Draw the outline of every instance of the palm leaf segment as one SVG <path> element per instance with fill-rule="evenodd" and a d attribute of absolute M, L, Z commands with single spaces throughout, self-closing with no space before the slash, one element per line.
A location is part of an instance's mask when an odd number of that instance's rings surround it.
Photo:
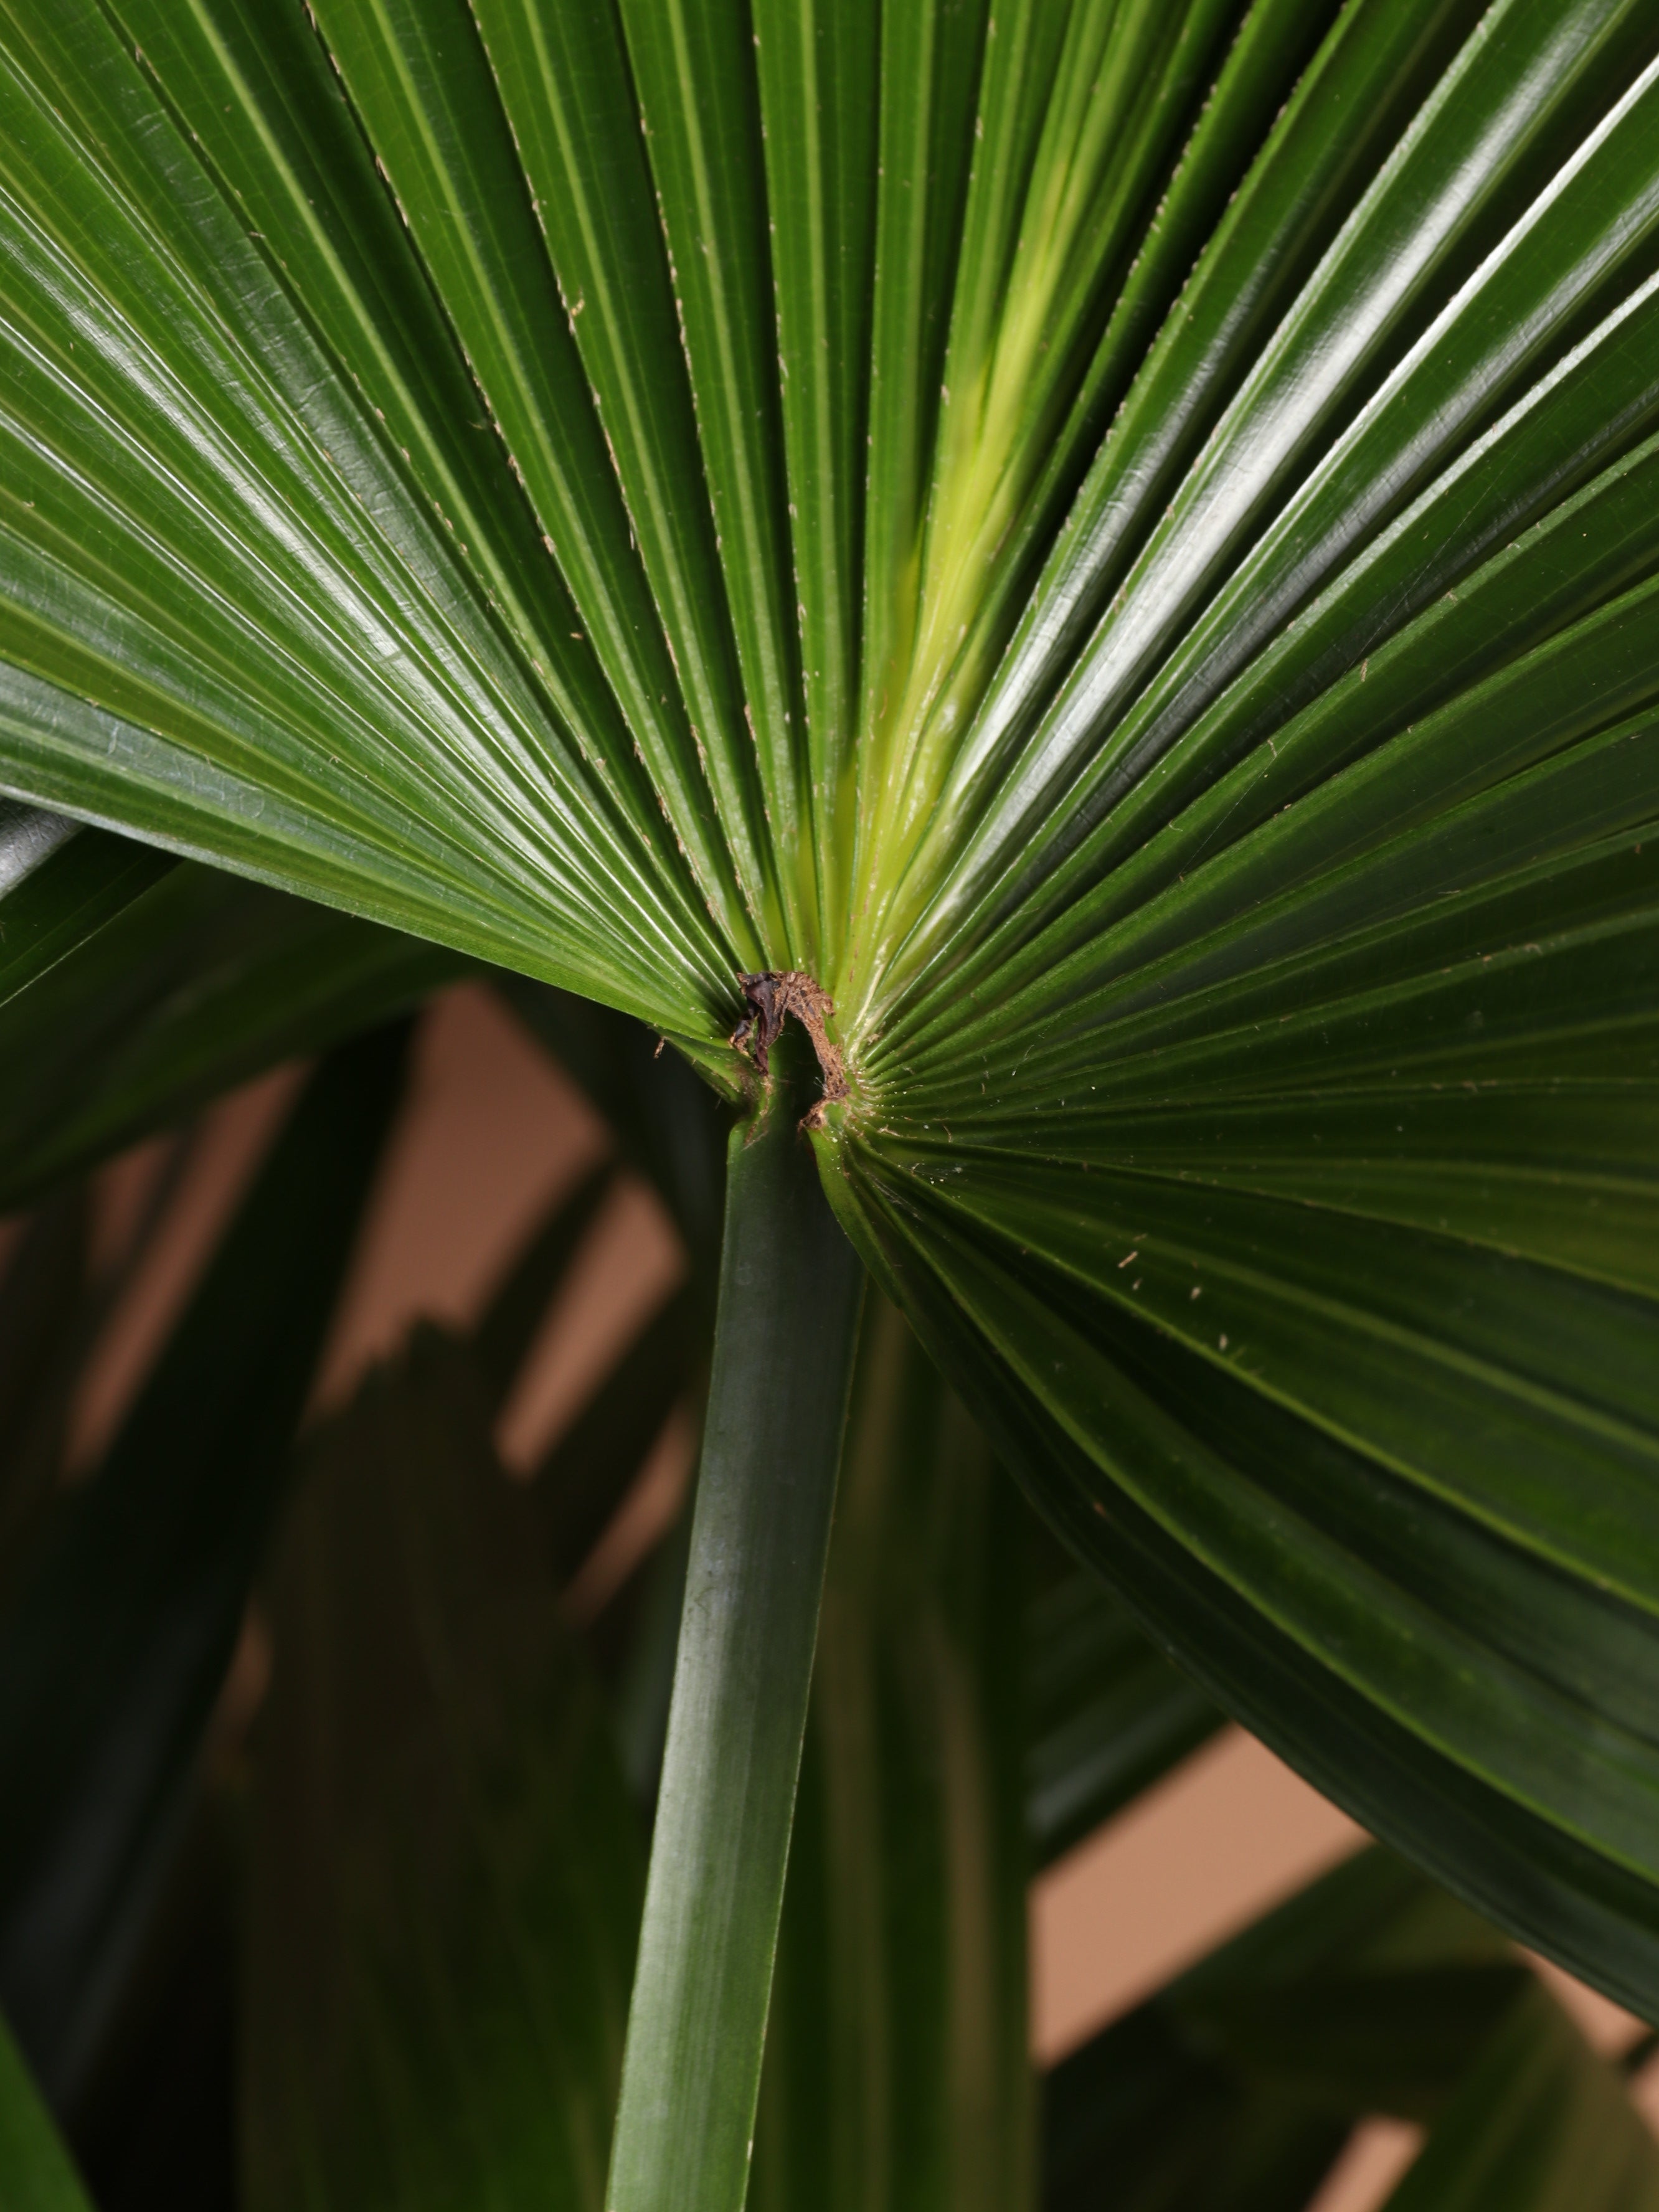
<path fill-rule="evenodd" d="M 815 1137 L 842 1219 L 1067 1528 L 1228 1701 L 1371 1822 L 1612 1988 L 1659 2002 L 1659 33 L 1649 0 L 318 0 L 310 12 L 241 0 L 3 0 L 0 786 L 560 981 L 642 1015 L 735 1091 L 740 974 L 794 974 L 830 994 L 847 1084 Z"/>

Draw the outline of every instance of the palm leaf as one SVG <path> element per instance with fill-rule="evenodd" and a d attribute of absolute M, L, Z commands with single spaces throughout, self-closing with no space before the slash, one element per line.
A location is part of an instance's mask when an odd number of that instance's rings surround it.
<path fill-rule="evenodd" d="M 1534 1985 L 1431 2132 L 1425 2150 L 1387 2203 L 1386 2212 L 1551 2212 L 1571 2206 L 1572 2212 L 1640 2211 L 1659 2203 L 1659 2159 L 1650 2131 L 1632 2108 L 1617 2069 L 1595 2052 L 1559 2006 Z"/>
<path fill-rule="evenodd" d="M 228 1 L 16 3 L 0 73 L 5 477 L 0 786 L 636 1012 L 736 1095 L 753 1077 L 730 1036 L 743 973 L 805 974 L 835 1001 L 817 1150 L 843 1223 L 1061 1526 L 1220 1698 L 1368 1821 L 1605 1987 L 1659 2004 L 1655 1662 L 1655 904 L 1659 31 L 1637 0 L 1362 0 L 1345 10 L 1217 3 L 805 9 L 700 0 L 586 10 L 512 0 L 321 0 L 316 23 Z"/>
<path fill-rule="evenodd" d="M 430 990 L 465 972 L 465 964 L 441 949 L 191 863 L 174 864 L 151 848 L 38 812 L 18 812 L 7 832 L 14 867 L 0 890 L 0 1204 L 14 1209 L 283 1060 L 339 1043 L 362 1028 L 406 1012 Z"/>
<path fill-rule="evenodd" d="M 1044 2189 L 1049 2212 L 1082 2212 L 1103 2204 L 1225 2207 L 1227 2212 L 1304 2212 L 1358 2119 L 1382 2112 L 1427 2121 L 1443 2112 L 1527 1991 L 1530 1979 L 1493 1930 L 1383 1850 L 1359 1854 L 1261 1918 L 1062 2060 L 1044 2081 Z"/>
<path fill-rule="evenodd" d="M 1127 1611 L 1096 1575 L 1074 1565 L 1046 1572 L 1026 1603 L 1026 1825 L 1035 1865 L 1043 1867 L 1094 1830 L 1210 1736 L 1223 1721 L 1220 1711 L 1139 1632 Z"/>
<path fill-rule="evenodd" d="M 86 2212 L 88 2201 L 35 2087 L 3 2022 L 0 2022 L 0 2172 L 4 2174 L 9 2200 L 21 2212 Z"/>
<path fill-rule="evenodd" d="M 489 1445 L 488 1397 L 461 1346 L 428 1331 L 308 1448 L 303 1493 L 276 1582 L 272 1626 L 280 1657 L 261 1752 L 252 1839 L 243 2118 L 245 2183 L 250 2203 L 416 2207 L 473 2201 L 599 2206 L 637 1923 L 641 1849 L 593 1680 L 558 1622 L 555 1586 L 536 1545 L 531 1500 L 501 1472 Z"/>
<path fill-rule="evenodd" d="M 0 1994 L 45 2085 L 59 2107 L 82 2086 L 190 1799 L 202 1737 L 222 1682 L 282 1491 L 291 1445 L 402 1081 L 405 1035 L 395 1030 L 354 1042 L 323 1065 L 299 1102 L 105 1459 L 83 1485 L 50 1501 L 0 1623 L 0 1788 L 10 1809 L 0 1849 Z"/>
<path fill-rule="evenodd" d="M 526 1494 L 504 1480 L 487 1440 L 495 1389 L 479 1348 L 503 1360 L 507 1286 L 489 1322 L 466 1346 L 426 1329 L 301 1451 L 303 1488 L 274 1588 L 274 1696 L 258 1741 L 245 2110 L 246 2180 L 254 2203 L 285 2201 L 300 2174 L 321 2202 L 419 2206 L 460 2189 L 495 2200 L 597 2203 L 640 1897 L 639 1848 L 589 1659 L 556 1621 L 557 1564 L 538 1541 L 538 1493 L 560 1477 L 544 1468 Z M 752 2185 L 757 2203 L 1024 2203 L 1030 2178 L 1030 2085 L 1024 2031 L 1025 1848 L 1020 1821 L 1019 1609 L 1005 1601 L 1021 1570 L 1017 1498 L 890 1307 L 874 1307 L 862 1334 L 854 1396 L 854 1478 L 842 1495 L 829 1571 L 825 1663 L 816 1684 Z M 626 1437 L 611 1434 L 612 1488 L 637 1464 Z"/>
<path fill-rule="evenodd" d="M 1022 1820 L 1019 1579 L 1023 1510 L 1015 1492 L 891 1306 L 872 1299 L 863 1326 L 844 1476 L 837 1502 L 757 2121 L 750 2203 L 758 2211 L 850 2212 L 860 2207 L 953 2208 L 953 2212 L 1018 2212 L 1032 2200 L 1031 2097 L 1025 2008 L 1026 1843 Z"/>
<path fill-rule="evenodd" d="M 22 1224 L 0 1277 L 0 1594 L 9 1589 L 56 1489 L 87 1317 L 86 1280 L 91 1212 L 84 1189 L 64 1194 Z"/>
<path fill-rule="evenodd" d="M 1595 2054 L 1565 2014 L 1492 1929 L 1384 1851 L 1360 1854 L 1255 1923 L 1062 2062 L 1045 2085 L 1045 2201 L 1054 2212 L 1101 2207 L 1201 2207 L 1210 2212 L 1306 2212 L 1357 2120 L 1383 2113 L 1427 2124 L 1427 2140 L 1388 2206 L 1442 2212 L 1455 2208 L 1647 2205 L 1659 2185 L 1659 2154 L 1632 2106 L 1617 2064 Z"/>

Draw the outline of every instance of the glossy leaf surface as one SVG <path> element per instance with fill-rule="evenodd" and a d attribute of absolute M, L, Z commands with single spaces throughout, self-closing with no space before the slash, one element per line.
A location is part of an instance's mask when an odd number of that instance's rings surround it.
<path fill-rule="evenodd" d="M 606 2197 L 611 2212 L 684 2212 L 744 2203 L 827 1555 L 865 1286 L 864 1274 L 830 1212 L 799 1127 L 803 1087 L 799 1075 L 776 1083 L 764 1117 L 732 1132 L 713 1367 L 690 1534 L 683 1607 Z"/>
<path fill-rule="evenodd" d="M 1371 1825 L 1608 1989 L 1659 2007 L 1659 1637 L 1656 976 L 1659 957 L 1659 29 L 1644 0 L 1361 0 L 1340 11 L 1273 0 L 787 9 L 402 0 L 303 15 L 227 0 L 0 10 L 1 786 L 638 1012 L 736 1094 L 740 972 L 804 971 L 830 992 L 847 1091 L 823 1110 L 820 1165 L 848 1229 L 1059 1524 L 1216 1695 Z"/>

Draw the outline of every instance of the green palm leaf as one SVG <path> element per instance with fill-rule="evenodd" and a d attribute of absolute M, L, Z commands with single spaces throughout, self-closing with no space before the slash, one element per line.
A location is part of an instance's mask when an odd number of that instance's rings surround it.
<path fill-rule="evenodd" d="M 319 0 L 316 21 L 229 0 L 66 0 L 47 15 L 10 0 L 0 72 L 0 787 L 638 1012 L 736 1097 L 754 1081 L 732 1035 L 745 973 L 805 974 L 835 1002 L 817 1152 L 842 1221 L 1063 1528 L 1217 1694 L 1378 1830 L 1609 1989 L 1659 2004 L 1655 1051 L 1659 697 L 1659 27 L 1636 0 L 1357 0 L 1342 12 L 1273 0 L 829 7 Z"/>
<path fill-rule="evenodd" d="M 1650 2131 L 1632 2108 L 1616 2069 L 1593 2051 L 1559 2008 L 1534 1986 L 1431 2135 L 1423 2154 L 1387 2202 L 1387 2212 L 1499 2212 L 1499 2207 L 1550 2212 L 1559 2208 L 1650 2207 L 1659 2203 L 1659 2166 Z"/>
<path fill-rule="evenodd" d="M 970 2212 L 1022 2212 L 1032 2203 L 1031 2082 L 1026 2032 L 1026 1842 L 1020 1819 L 1022 1618 L 1016 1597 L 1027 1517 L 1010 1485 L 890 1306 L 872 1299 L 861 1332 L 844 1480 L 838 1497 L 747 2203 L 761 2212 L 826 2212 L 872 2205 Z"/>
<path fill-rule="evenodd" d="M 88 2200 L 7 2028 L 0 2022 L 0 2170 L 4 2172 L 11 2201 L 23 2212 L 87 2212 Z"/>
<path fill-rule="evenodd" d="M 405 1012 L 434 988 L 466 971 L 466 963 L 442 949 L 192 864 L 175 864 L 154 849 L 29 810 L 0 819 L 0 1206 L 9 1211 L 276 1063 L 343 1041 L 362 1027 Z"/>
<path fill-rule="evenodd" d="M 83 2090 L 189 1799 L 203 1738 L 283 1496 L 289 1449 L 403 1083 L 406 1036 L 396 1028 L 360 1039 L 326 1061 L 301 1097 L 155 1366 L 94 1474 L 68 1493 L 54 1487 L 31 1518 L 0 1626 L 0 1793 L 10 1808 L 0 1848 L 0 1993 L 46 2088 L 60 2108 Z M 71 1373 L 84 1313 L 71 1311 L 64 1332 Z"/>
<path fill-rule="evenodd" d="M 244 2184 L 250 2203 L 417 2207 L 470 2201 L 588 2207 L 599 2202 L 639 1902 L 639 1844 L 594 1682 L 562 1628 L 530 1499 L 502 1474 L 489 1444 L 488 1397 L 462 1346 L 428 1328 L 315 1439 L 275 1587 L 274 1619 L 283 1658 L 264 1738 L 252 1822 L 244 2099 Z"/>
<path fill-rule="evenodd" d="M 1427 2141 L 1388 2205 L 1427 2212 L 1516 2207 L 1649 2205 L 1659 2184 L 1659 2154 L 1620 2078 L 1626 2063 L 1596 2055 L 1563 2010 L 1491 1928 L 1383 1851 L 1361 1852 L 1233 1939 L 1060 2063 L 1045 2084 L 1045 2203 L 1051 2212 L 1122 2204 L 1140 2212 L 1179 2203 L 1247 2212 L 1305 2212 L 1358 2118 L 1384 2113 L 1427 2124 Z"/>

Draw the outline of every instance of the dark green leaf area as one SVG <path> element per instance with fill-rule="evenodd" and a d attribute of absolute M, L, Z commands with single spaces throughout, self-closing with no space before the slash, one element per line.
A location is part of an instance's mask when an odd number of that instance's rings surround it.
<path fill-rule="evenodd" d="M 1453 2207 L 1648 2204 L 1659 2172 L 1659 2154 L 1633 2110 L 1617 2069 L 1594 2055 L 1564 2014 L 1488 1926 L 1385 1854 L 1371 1851 L 1349 1862 L 1251 1928 L 1063 2062 L 1048 2077 L 1046 2095 L 1047 2201 L 1051 2207 L 1203 2207 L 1210 2212 L 1304 2212 L 1356 2118 L 1385 2113 L 1428 2123 L 1428 2144 L 1389 2204 L 1443 2212 Z"/>
<path fill-rule="evenodd" d="M 37 2089 L 3 2021 L 0 2021 L 0 2182 L 3 2182 L 8 2204 L 19 2212 L 89 2212 L 89 2201 Z"/>
<path fill-rule="evenodd" d="M 890 1305 L 872 1300 L 866 1317 L 829 1568 L 780 1945 L 749 2203 L 837 2212 L 878 2205 L 1008 2212 L 1030 2202 L 1031 2112 L 1024 2025 L 1026 1850 L 1020 1668 L 1023 1508 L 986 1446 Z"/>
<path fill-rule="evenodd" d="M 1659 2203 L 1659 2152 L 1645 2124 L 1632 2108 L 1619 2070 L 1593 2051 L 1561 2009 L 1536 1986 L 1529 1990 L 1431 2132 L 1423 2153 L 1388 2201 L 1387 2212 L 1645 2212 Z"/>
<path fill-rule="evenodd" d="M 7 1006 L 15 997 L 127 908 L 169 872 L 172 862 L 153 850 L 100 833 L 82 833 L 63 817 L 0 801 L 0 1007 Z"/>
<path fill-rule="evenodd" d="M 1414 2119 L 1431 2116 L 1443 2105 L 1469 2057 L 1514 2004 L 1527 1976 L 1521 1965 L 1495 1961 L 1486 1966 L 1427 1966 L 1413 1972 L 1310 1977 L 1290 1990 L 1219 1995 L 1191 2008 L 1187 2023 L 1192 2039 L 1229 2062 L 1298 2092 L 1307 2101 L 1340 2112 L 1369 2109 Z"/>
<path fill-rule="evenodd" d="M 1217 1364 L 1176 1376 L 1187 1419 L 1178 1431 L 1157 1421 L 1130 1366 L 1109 1367 L 1073 1327 L 1058 1335 L 1054 1312 L 962 1247 L 957 1279 L 973 1280 L 1035 1389 L 1030 1395 L 968 1353 L 959 1308 L 917 1265 L 898 1213 L 874 1255 L 919 1315 L 927 1342 L 1059 1533 L 1128 1595 L 1136 1615 L 1206 1689 L 1371 1829 L 1455 1881 L 1462 1893 L 1639 2011 L 1651 2008 L 1659 1983 L 1659 1910 L 1651 1875 L 1624 1859 L 1645 1850 L 1642 1827 L 1619 1811 L 1650 1741 L 1642 1693 L 1629 1687 L 1650 1672 L 1644 1620 L 1395 1487 L 1382 1470 L 1289 1423 Z M 1082 1375 L 1113 1413 L 1115 1450 L 1103 1468 L 1069 1422 L 1033 1410 Z M 1220 1533 L 1196 1501 L 1224 1464 L 1232 1471 L 1210 1494 L 1241 1514 L 1225 1543 L 1199 1550 L 1182 1526 Z M 1275 1611 L 1251 1595 L 1241 1565 L 1250 1551 L 1272 1577 Z M 1303 1632 L 1328 1598 L 1325 1641 Z M 1466 1739 L 1452 1735 L 1461 1711 L 1472 1719 Z"/>
<path fill-rule="evenodd" d="M 23 1225 L 0 1273 L 0 1603 L 27 1553 L 32 1537 L 49 1516 L 84 1328 L 89 1237 L 88 1206 L 84 1188 L 65 1193 Z"/>
<path fill-rule="evenodd" d="M 1655 1364 L 1659 1252 L 1659 33 L 1650 0 L 906 0 L 892 8 L 388 0 L 376 9 L 9 0 L 0 96 L 0 787 L 637 1014 L 734 1098 L 750 1079 L 731 1046 L 738 970 L 805 970 L 829 994 L 848 1087 L 819 1117 L 818 1152 L 842 1221 L 1060 1524 L 1203 1682 L 1448 1880 L 1654 2006 Z M 670 1185 L 702 1145 L 646 1112 L 653 1174 Z M 19 1154 L 80 1123 L 70 1083 Z"/>
<path fill-rule="evenodd" d="M 434 2207 L 479 2202 L 600 2207 L 642 1882 L 638 1834 L 597 1691 L 562 1627 L 528 1498 L 502 1474 L 489 1443 L 489 1399 L 464 1349 L 428 1329 L 313 1442 L 273 1595 L 274 1688 L 261 1739 L 254 1817 L 244 2045 L 244 2181 L 249 2206 Z"/>
<path fill-rule="evenodd" d="M 965 1218 L 1005 1267 L 1073 1317 L 1100 1351 L 1133 1345 L 1151 1373 L 1158 1358 L 1200 1360 L 1476 1514 L 1497 1528 L 1640 1604 L 1659 1582 L 1659 1553 L 1649 1520 L 1648 1474 L 1659 1445 L 1659 1389 L 1644 1358 L 1650 1325 L 1645 1300 L 1450 1237 L 1317 1211 L 1285 1198 L 1096 1172 L 1100 1211 L 1085 1231 L 1057 1203 L 1032 1204 L 1033 1175 L 1012 1178 L 1000 1162 L 939 1162 L 952 1222 Z M 1569 1462 L 1580 1474 L 1576 1492 L 1565 1480 Z"/>
<path fill-rule="evenodd" d="M 246 1763 L 229 1729 L 219 1729 L 183 1834 L 175 1847 L 94 2066 L 69 2115 L 70 2139 L 100 2212 L 231 2212 L 238 2202 L 235 2095 Z"/>
<path fill-rule="evenodd" d="M 1025 1611 L 1027 1698 L 1026 1825 L 1035 1865 L 1042 1868 L 1091 1832 L 1212 1734 L 1223 1717 L 1212 1702 L 1150 1644 L 1106 1584 L 1087 1569 L 1071 1565 L 1029 1597 Z"/>
<path fill-rule="evenodd" d="M 146 848 L 96 832 L 81 832 L 57 858 L 78 866 L 99 902 L 88 909 L 63 887 L 70 922 L 51 968 L 0 1004 L 0 1206 L 12 1208 L 209 1103 L 215 1096 L 288 1058 L 331 1048 L 363 1028 L 406 1012 L 433 990 L 465 972 L 467 963 L 434 945 L 194 864 L 172 865 Z M 15 910 L 33 890 L 54 890 L 44 868 L 0 903 L 9 944 Z"/>
<path fill-rule="evenodd" d="M 1112 2078 L 1085 2084 L 1079 2075 L 1064 2077 L 1068 2106 L 1087 2099 L 1086 2118 L 1049 2104 L 1048 2167 L 1042 2202 L 1052 2212 L 1170 2212 L 1170 2208 L 1203 2207 L 1203 2212 L 1306 2212 L 1351 2131 L 1347 2119 L 1264 2083 L 1246 2087 L 1194 2055 L 1177 2033 L 1158 2017 L 1136 2014 L 1099 2055 L 1111 2063 Z M 1050 2077 L 1051 2100 L 1060 2089 L 1060 2077 Z"/>
<path fill-rule="evenodd" d="M 100 1468 L 58 1504 L 0 1623 L 0 1791 L 10 1810 L 0 1838 L 0 1981 L 8 2013 L 57 2102 L 70 2096 L 91 2057 L 187 1796 L 202 1735 L 220 1686 L 282 1488 L 289 1447 L 400 1086 L 404 1035 L 379 1032 L 331 1057 L 305 1092 Z"/>
<path fill-rule="evenodd" d="M 1124 2203 L 1134 2212 L 1189 2206 L 1210 2212 L 1304 2212 L 1357 2118 L 1378 2112 L 1425 2119 L 1441 2112 L 1532 1985 L 1492 1929 L 1384 1853 L 1370 1851 L 1314 1884 L 1060 2063 L 1044 2086 L 1045 2203 L 1055 2212 Z"/>

